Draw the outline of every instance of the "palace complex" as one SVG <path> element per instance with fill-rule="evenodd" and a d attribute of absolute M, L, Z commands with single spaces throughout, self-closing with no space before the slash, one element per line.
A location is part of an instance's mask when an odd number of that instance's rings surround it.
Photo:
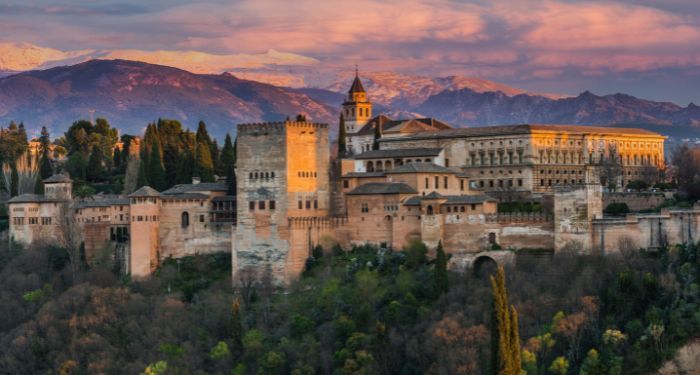
<path fill-rule="evenodd" d="M 279 282 L 289 282 L 301 273 L 313 247 L 320 245 L 327 249 L 337 244 L 344 248 L 369 243 L 397 250 L 414 241 L 422 241 L 432 250 L 441 242 L 455 267 L 463 268 L 487 258 L 506 263 L 518 249 L 574 250 L 582 253 L 605 254 L 625 248 L 650 249 L 693 240 L 700 226 L 700 208 L 671 210 L 612 218 L 602 215 L 606 203 L 627 202 L 638 208 L 663 201 L 663 196 L 649 193 L 608 193 L 608 188 L 655 177 L 664 169 L 664 136 L 642 129 L 530 124 L 458 129 L 432 118 L 395 120 L 383 115 L 373 116 L 372 104 L 357 74 L 341 110 L 347 138 L 337 158 L 331 157 L 328 125 L 303 120 L 237 125 L 236 197 L 226 195 L 225 183 L 196 183 L 179 185 L 162 192 L 144 186 L 127 196 L 96 196 L 90 199 L 72 199 L 70 178 L 57 175 L 45 181 L 46 195 L 22 195 L 9 200 L 11 239 L 28 245 L 56 238 L 68 245 L 76 233 L 89 256 L 103 249 L 113 249 L 134 277 L 147 277 L 164 258 L 231 250 L 234 280 L 268 273 Z M 500 210 L 498 206 L 511 201 L 536 202 L 538 209 L 525 212 Z"/>

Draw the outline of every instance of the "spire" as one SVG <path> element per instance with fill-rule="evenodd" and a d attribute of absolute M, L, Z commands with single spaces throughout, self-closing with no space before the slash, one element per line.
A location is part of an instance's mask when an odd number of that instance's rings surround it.
<path fill-rule="evenodd" d="M 355 77 L 353 82 L 349 91 L 349 94 L 358 93 L 365 93 L 365 90 L 359 78 L 359 70 L 357 64 L 355 67 Z"/>

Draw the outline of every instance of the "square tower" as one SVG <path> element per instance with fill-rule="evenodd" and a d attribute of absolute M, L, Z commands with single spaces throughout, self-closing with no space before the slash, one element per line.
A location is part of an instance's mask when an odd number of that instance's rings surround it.
<path fill-rule="evenodd" d="M 287 121 L 260 124 L 243 124 L 238 126 L 237 153 L 237 215 L 238 219 L 234 241 L 233 268 L 235 282 L 237 272 L 243 271 L 260 273 L 269 271 L 276 281 L 288 280 L 296 274 L 287 265 L 296 257 L 289 254 L 289 241 L 288 220 L 293 217 L 305 217 L 314 218 L 327 216 L 330 209 L 329 157 L 328 125 L 302 121 Z"/>
<path fill-rule="evenodd" d="M 343 104 L 343 110 L 342 115 L 345 123 L 346 133 L 349 137 L 354 135 L 362 129 L 372 117 L 372 104 L 367 98 L 367 94 L 359 77 L 358 71 L 356 69 L 356 74 L 348 93 L 347 99 Z M 348 149 L 352 149 L 351 145 L 348 145 Z"/>

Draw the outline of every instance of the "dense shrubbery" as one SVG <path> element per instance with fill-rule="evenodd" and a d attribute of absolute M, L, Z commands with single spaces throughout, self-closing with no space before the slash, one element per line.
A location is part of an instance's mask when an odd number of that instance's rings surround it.
<path fill-rule="evenodd" d="M 346 252 L 336 247 L 330 254 L 316 250 L 303 277 L 282 294 L 265 281 L 256 288 L 246 286 L 233 293 L 230 289 L 230 256 L 220 255 L 168 260 L 151 280 L 138 283 L 115 277 L 108 262 L 85 269 L 72 280 L 65 253 L 59 248 L 0 251 L 0 315 L 0 373 L 42 373 L 68 370 L 74 373 L 138 373 L 146 369 L 170 373 L 301 374 L 324 373 L 459 373 L 486 374 L 491 350 L 489 332 L 491 289 L 486 279 L 450 272 L 447 286 L 440 271 L 445 261 L 435 262 L 426 257 L 426 248 L 418 243 L 403 252 L 362 247 Z M 613 258 L 560 256 L 552 258 L 520 257 L 516 266 L 506 271 L 510 302 L 517 308 L 523 348 L 523 367 L 530 374 L 560 373 L 583 374 L 648 373 L 687 339 L 700 333 L 700 301 L 698 247 L 691 246 L 657 254 Z"/>
<path fill-rule="evenodd" d="M 502 202 L 498 204 L 497 210 L 502 213 L 523 212 L 529 213 L 532 212 L 542 212 L 542 207 L 540 202 L 517 201 L 515 202 Z"/>
<path fill-rule="evenodd" d="M 614 215 L 622 215 L 626 214 L 630 212 L 630 210 L 627 204 L 625 203 L 610 203 L 605 207 L 604 212 L 605 214 Z"/>

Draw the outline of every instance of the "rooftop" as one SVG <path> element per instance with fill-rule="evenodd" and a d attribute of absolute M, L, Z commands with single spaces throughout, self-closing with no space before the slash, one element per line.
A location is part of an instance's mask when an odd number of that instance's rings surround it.
<path fill-rule="evenodd" d="M 352 191 L 346 194 L 351 195 L 374 195 L 397 194 L 415 194 L 418 192 L 410 186 L 404 183 L 395 183 L 367 183 L 359 186 Z"/>
<path fill-rule="evenodd" d="M 225 182 L 202 182 L 195 184 L 179 184 L 172 187 L 162 192 L 161 194 L 168 195 L 180 194 L 187 193 L 197 192 L 214 191 L 227 191 L 227 186 Z"/>
<path fill-rule="evenodd" d="M 485 195 L 454 195 L 444 196 L 434 192 L 426 196 L 414 196 L 404 201 L 404 205 L 411 206 L 416 206 L 420 205 L 421 201 L 425 199 L 430 199 L 443 198 L 447 201 L 443 204 L 480 204 L 486 202 L 496 202 L 495 198 Z"/>
<path fill-rule="evenodd" d="M 451 129 L 452 127 L 446 123 L 432 118 L 404 119 L 394 120 L 385 115 L 379 115 L 369 120 L 365 126 L 363 126 L 357 134 L 360 135 L 373 135 L 375 126 L 380 126 L 382 134 L 395 133 L 412 133 L 429 132 L 447 129 Z"/>
<path fill-rule="evenodd" d="M 387 171 L 387 174 L 417 173 L 438 173 L 455 174 L 456 172 L 451 169 L 446 167 L 440 166 L 434 163 L 415 162 L 402 165 Z"/>
<path fill-rule="evenodd" d="M 365 159 L 401 158 L 408 157 L 435 157 L 439 155 L 443 148 L 408 148 L 406 149 L 396 149 L 370 150 L 353 157 L 360 160 Z"/>
<path fill-rule="evenodd" d="M 37 194 L 21 194 L 10 199 L 7 203 L 29 203 L 52 202 L 59 202 L 62 200 L 57 199 L 47 198 L 46 196 Z"/>
<path fill-rule="evenodd" d="M 149 186 L 143 186 L 132 193 L 127 197 L 154 197 L 152 196 L 159 197 L 160 193 L 156 190 L 152 188 Z"/>
<path fill-rule="evenodd" d="M 55 174 L 43 180 L 44 183 L 55 183 L 72 182 L 72 181 L 69 176 L 62 174 Z"/>
<path fill-rule="evenodd" d="M 493 126 L 469 128 L 459 128 L 417 133 L 410 136 L 399 138 L 381 138 L 379 142 L 387 142 L 410 139 L 432 139 L 451 138 L 480 137 L 506 135 L 528 134 L 545 132 L 575 134 L 625 135 L 630 136 L 630 135 L 644 137 L 663 137 L 662 135 L 648 130 L 636 128 L 621 128 L 596 126 L 541 124 L 522 124 L 518 125 Z"/>

